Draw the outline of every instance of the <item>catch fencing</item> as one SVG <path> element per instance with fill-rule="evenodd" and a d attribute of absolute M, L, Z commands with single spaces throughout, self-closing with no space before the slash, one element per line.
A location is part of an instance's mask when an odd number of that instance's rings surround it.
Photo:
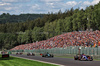
<path fill-rule="evenodd" d="M 48 52 L 56 55 L 60 55 L 73 54 L 80 54 L 78 53 L 82 54 L 83 53 L 87 55 L 95 55 L 93 56 L 98 55 L 100 55 L 100 47 L 95 48 L 91 47 L 84 47 L 76 46 L 78 47 L 73 46 L 75 47 L 72 46 L 65 48 L 59 48 L 45 49 L 41 49 L 27 50 L 13 50 L 9 52 L 23 52 L 28 53 L 28 52 L 41 53 L 47 53 Z"/>

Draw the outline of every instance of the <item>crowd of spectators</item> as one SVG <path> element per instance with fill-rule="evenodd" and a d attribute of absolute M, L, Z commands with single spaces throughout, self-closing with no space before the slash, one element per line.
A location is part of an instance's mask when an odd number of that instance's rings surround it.
<path fill-rule="evenodd" d="M 26 44 L 17 46 L 11 49 L 12 50 L 27 50 L 40 49 L 44 49 L 59 48 L 65 48 L 69 46 L 78 46 L 89 47 L 93 47 L 100 46 L 100 31 L 98 30 L 94 31 L 76 31 L 70 32 L 55 36 L 47 40 L 40 41 L 38 42 L 39 41 L 32 43 Z"/>

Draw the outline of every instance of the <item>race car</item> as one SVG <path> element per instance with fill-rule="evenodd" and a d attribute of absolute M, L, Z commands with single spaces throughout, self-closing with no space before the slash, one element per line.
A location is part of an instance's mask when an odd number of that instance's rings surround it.
<path fill-rule="evenodd" d="M 22 55 L 24 53 L 20 52 L 17 52 L 16 55 Z"/>
<path fill-rule="evenodd" d="M 47 53 L 41 54 L 39 54 L 43 56 L 41 57 L 54 57 L 54 55 L 53 54 L 49 54 L 47 51 Z"/>
<path fill-rule="evenodd" d="M 84 60 L 89 61 L 93 61 L 93 57 L 89 55 L 80 54 L 76 54 L 78 55 L 74 56 L 74 60 L 77 60 L 84 61 L 82 60 L 86 61 Z"/>
<path fill-rule="evenodd" d="M 35 56 L 35 54 L 30 52 L 31 53 L 27 53 L 27 56 Z"/>

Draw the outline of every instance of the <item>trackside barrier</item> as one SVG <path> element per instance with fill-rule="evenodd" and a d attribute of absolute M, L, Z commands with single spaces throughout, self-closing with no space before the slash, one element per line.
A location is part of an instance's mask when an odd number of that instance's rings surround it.
<path fill-rule="evenodd" d="M 73 54 L 78 54 L 79 52 L 79 48 L 81 47 L 80 52 L 81 55 L 83 53 L 89 55 L 95 55 L 93 56 L 98 55 L 100 55 L 100 47 L 96 48 L 91 47 L 93 48 L 89 47 L 84 47 L 79 46 L 75 47 L 71 46 L 70 47 L 64 48 L 59 48 L 45 49 L 41 49 L 27 50 L 13 50 L 9 52 L 13 53 L 20 52 L 25 52 L 25 53 L 29 52 L 40 53 L 44 53 L 48 52 L 54 54 L 60 55 Z"/>

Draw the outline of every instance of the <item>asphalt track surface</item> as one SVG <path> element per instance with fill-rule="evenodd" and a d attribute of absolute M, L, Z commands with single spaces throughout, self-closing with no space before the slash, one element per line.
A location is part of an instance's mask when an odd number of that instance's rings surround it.
<path fill-rule="evenodd" d="M 56 57 L 52 58 L 47 58 L 39 56 L 34 56 L 20 55 L 11 55 L 14 56 L 26 58 L 31 59 L 35 60 L 33 59 L 37 60 L 44 61 L 52 63 L 60 64 L 66 66 L 100 66 L 100 61 L 80 61 L 68 58 L 60 58 Z"/>

